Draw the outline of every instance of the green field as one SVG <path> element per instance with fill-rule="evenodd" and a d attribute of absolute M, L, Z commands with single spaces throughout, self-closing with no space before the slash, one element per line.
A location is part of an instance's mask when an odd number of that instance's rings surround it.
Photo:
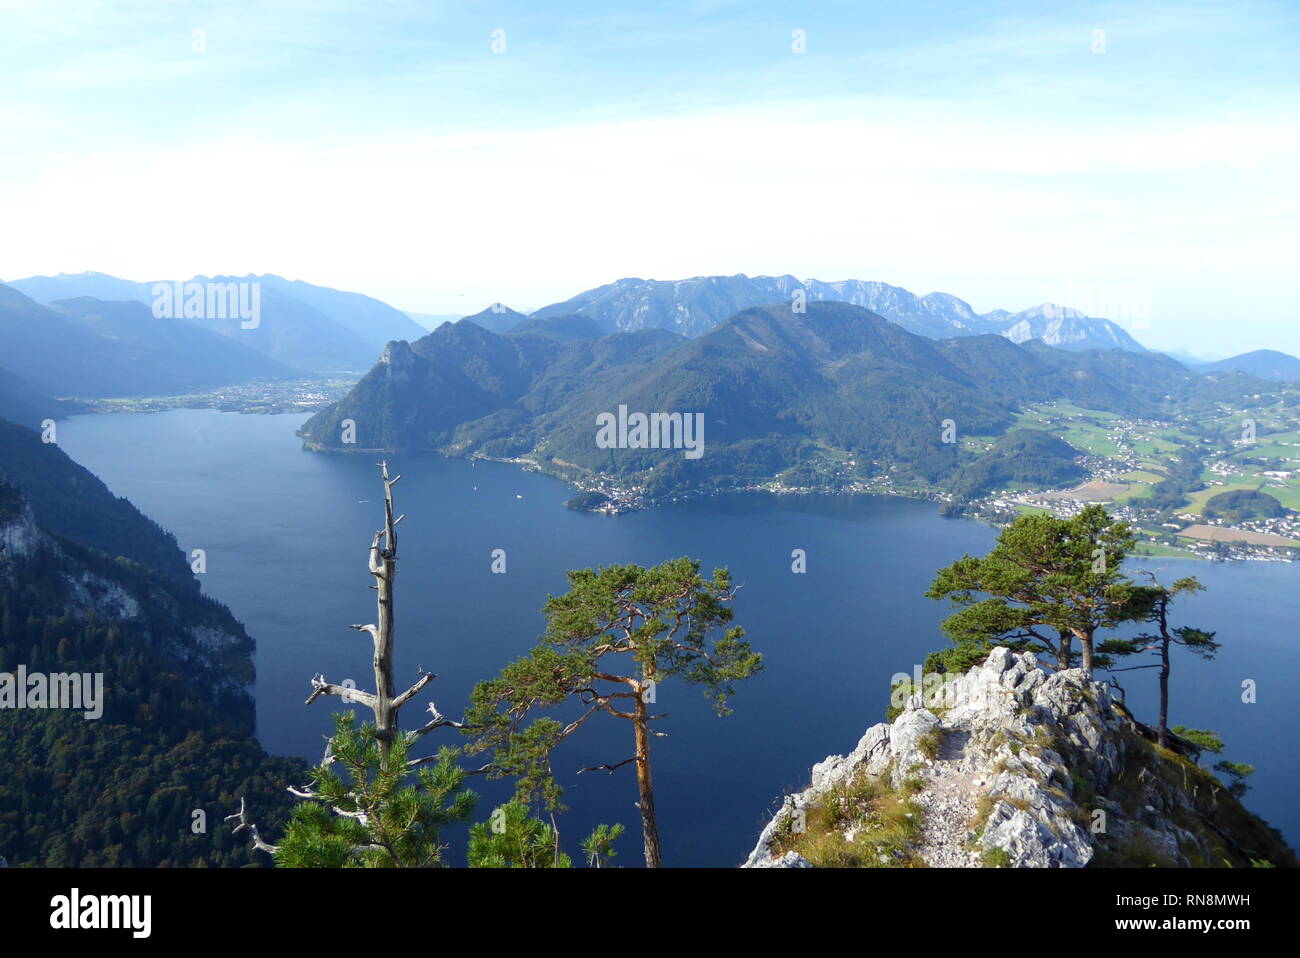
<path fill-rule="evenodd" d="M 1140 456 L 1149 456 L 1153 454 L 1175 452 L 1180 448 L 1178 444 L 1164 439 L 1136 439 L 1131 444 L 1134 453 Z"/>
<path fill-rule="evenodd" d="M 1157 542 L 1144 541 L 1139 543 L 1132 553 L 1133 556 L 1146 556 L 1160 558 L 1204 558 L 1194 551 L 1179 549 Z"/>
<path fill-rule="evenodd" d="M 1253 490 L 1258 488 L 1260 484 L 1258 480 L 1238 481 L 1234 481 L 1222 486 L 1214 486 L 1207 489 L 1188 494 L 1191 505 L 1179 511 L 1203 516 L 1205 504 L 1209 499 L 1223 492 L 1242 490 Z M 1264 491 L 1278 499 L 1286 507 L 1292 509 L 1300 509 L 1300 490 L 1276 488 L 1265 486 Z"/>
<path fill-rule="evenodd" d="M 1084 408 L 1063 402 L 1033 407 L 1021 414 L 1016 425 L 1048 431 L 1088 454 L 1106 458 L 1117 458 L 1122 454 L 1115 437 L 1116 422 L 1126 418 L 1115 413 Z M 1132 437 L 1127 443 L 1131 451 L 1128 455 L 1142 457 L 1148 466 L 1158 468 L 1162 462 L 1161 458 L 1179 449 L 1177 440 L 1187 440 L 1193 437 L 1171 424 L 1156 427 L 1150 426 L 1138 427 L 1136 431 L 1145 438 Z"/>
<path fill-rule="evenodd" d="M 1153 485 L 1145 483 L 1132 483 L 1126 492 L 1116 497 L 1114 501 L 1119 504 L 1132 504 L 1136 500 L 1140 500 L 1144 498 L 1149 498 L 1153 493 Z"/>
<path fill-rule="evenodd" d="M 1290 461 L 1300 461 L 1300 447 L 1276 444 L 1272 441 L 1272 437 L 1268 437 L 1268 444 L 1260 444 L 1243 449 L 1235 458 L 1257 458 L 1280 459 Z"/>

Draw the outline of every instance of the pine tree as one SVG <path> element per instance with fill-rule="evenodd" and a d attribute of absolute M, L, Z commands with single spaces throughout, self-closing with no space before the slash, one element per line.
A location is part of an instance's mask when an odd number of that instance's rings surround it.
<path fill-rule="evenodd" d="M 1184 577 L 1177 580 L 1169 587 L 1161 586 L 1151 573 L 1145 573 L 1153 585 L 1138 588 L 1129 599 L 1134 615 L 1155 626 L 1155 633 L 1144 633 L 1132 639 L 1110 639 L 1099 648 L 1104 654 L 1125 656 L 1153 651 L 1159 660 L 1156 664 L 1133 666 L 1111 671 L 1126 671 L 1153 667 L 1159 670 L 1159 689 L 1160 697 L 1157 741 L 1163 748 L 1169 744 L 1168 712 L 1171 667 L 1170 652 L 1172 646 L 1182 646 L 1205 659 L 1212 659 L 1220 646 L 1214 639 L 1216 633 L 1187 626 L 1170 628 L 1170 607 L 1178 596 L 1195 594 L 1204 590 L 1204 586 L 1194 577 Z"/>
<path fill-rule="evenodd" d="M 475 794 L 462 788 L 466 774 L 455 762 L 456 750 L 444 746 L 432 767 L 420 767 L 413 776 L 408 772 L 407 757 L 412 737 L 400 734 L 393 739 L 384 766 L 377 729 L 369 723 L 357 728 L 354 712 L 337 713 L 329 760 L 314 770 L 310 795 L 298 806 L 275 852 L 275 864 L 288 867 L 430 867 L 444 864 L 439 832 L 443 826 L 467 820 L 475 806 Z M 337 765 L 346 772 L 346 779 L 334 770 Z"/>
<path fill-rule="evenodd" d="M 635 764 L 646 866 L 659 867 L 662 861 L 650 761 L 651 723 L 664 716 L 650 713 L 659 684 L 674 678 L 702 687 L 719 714 L 726 714 L 735 683 L 761 670 L 761 657 L 743 640 L 744 629 L 732 625 L 734 591 L 728 571 L 718 568 L 709 580 L 699 575 L 700 562 L 682 557 L 652 568 L 624 565 L 568 572 L 569 593 L 549 597 L 543 610 L 548 622 L 541 646 L 505 667 L 497 678 L 480 683 L 474 690 L 465 723 L 471 753 L 491 750 L 490 774 L 516 778 L 516 800 L 556 810 L 561 796 L 551 768 L 551 751 L 596 714 L 603 713 L 628 721 L 633 727 L 634 753 L 625 760 L 581 771 L 613 770 Z M 567 725 L 549 717 L 533 717 L 534 710 L 558 707 L 573 698 L 585 709 Z"/>
<path fill-rule="evenodd" d="M 982 660 L 995 645 L 1050 654 L 1058 669 L 1070 669 L 1074 660 L 1073 641 L 1080 643 L 1082 670 L 1090 675 L 1094 667 L 1094 644 L 1098 630 L 1131 621 L 1142 613 L 1132 605 L 1133 583 L 1122 574 L 1121 565 L 1137 541 L 1128 523 L 1113 520 L 1101 506 L 1091 505 L 1067 520 L 1038 514 L 1022 516 L 999 534 L 995 548 L 985 557 L 965 556 L 938 572 L 926 595 L 934 600 L 947 598 L 960 609 L 945 619 L 941 627 L 956 646 L 930 656 L 926 670 L 963 671 Z"/>
<path fill-rule="evenodd" d="M 582 848 L 590 867 L 597 868 L 607 867 L 608 863 L 617 855 L 612 844 L 622 835 L 624 828 L 620 823 L 612 826 L 601 824 L 583 841 Z"/>
<path fill-rule="evenodd" d="M 572 868 L 572 859 L 560 850 L 558 832 L 554 827 L 530 815 L 526 804 L 513 800 L 499 807 L 488 822 L 481 822 L 471 826 L 468 856 L 469 866 L 478 868 Z"/>

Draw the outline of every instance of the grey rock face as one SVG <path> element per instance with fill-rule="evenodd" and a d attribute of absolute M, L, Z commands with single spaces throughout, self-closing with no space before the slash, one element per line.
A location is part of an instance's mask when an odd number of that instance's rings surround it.
<path fill-rule="evenodd" d="M 136 594 L 120 582 L 76 563 L 71 563 L 71 568 L 60 573 L 61 590 L 60 601 L 67 612 L 80 616 L 92 614 L 100 621 L 138 621 L 142 615 L 142 604 L 152 600 L 146 593 Z M 225 666 L 227 655 L 238 653 L 241 637 L 226 630 L 206 624 L 167 632 L 157 637 L 157 643 L 181 661 L 207 671 L 211 677 L 208 683 L 213 695 L 241 690 L 246 681 L 231 674 Z M 40 553 L 66 560 L 68 555 L 57 540 L 36 524 L 31 508 L 24 502 L 19 515 L 0 524 L 0 570 L 29 563 Z"/>
<path fill-rule="evenodd" d="M 21 511 L 15 518 L 0 524 L 0 561 L 27 559 L 35 554 L 41 541 L 41 533 L 35 522 L 31 508 L 24 502 Z"/>
<path fill-rule="evenodd" d="M 763 868 L 810 868 L 814 866 L 795 852 L 791 851 L 777 858 L 769 858 L 752 866 Z"/>
<path fill-rule="evenodd" d="M 1122 769 L 1123 718 L 1112 708 L 1107 686 L 1087 680 L 1079 669 L 1047 675 L 1032 655 L 996 648 L 980 666 L 952 680 L 925 701 L 917 694 L 893 723 L 872 726 L 847 756 L 832 756 L 813 767 L 809 787 L 791 797 L 763 831 L 743 867 L 784 867 L 807 862 L 791 851 L 777 857 L 771 845 L 785 817 L 814 803 L 832 787 L 862 772 L 898 788 L 908 778 L 919 778 L 925 786 L 915 797 L 927 815 L 919 855 L 933 867 L 972 867 L 991 859 L 1015 867 L 1083 867 L 1095 852 L 1086 827 L 1094 810 L 1080 807 L 1072 795 L 1079 763 L 1084 761 L 1096 793 L 1101 794 Z M 942 737 L 937 756 L 932 745 L 936 729 Z"/>
<path fill-rule="evenodd" d="M 801 279 L 791 276 L 702 276 L 678 280 L 626 278 L 579 294 L 563 302 L 537 310 L 535 318 L 578 313 L 596 318 L 608 332 L 666 328 L 690 337 L 700 336 L 743 309 L 790 302 L 797 291 L 809 301 L 847 302 L 870 310 L 913 333 L 935 339 L 996 333 L 1018 343 L 1038 338 L 1053 346 L 1070 349 L 1117 348 L 1143 353 L 1144 348 L 1111 320 L 1088 317 L 1076 310 L 1046 304 L 1016 313 L 1000 310 L 980 315 L 966 302 L 951 294 L 935 292 L 919 296 L 907 290 L 878 281 Z"/>

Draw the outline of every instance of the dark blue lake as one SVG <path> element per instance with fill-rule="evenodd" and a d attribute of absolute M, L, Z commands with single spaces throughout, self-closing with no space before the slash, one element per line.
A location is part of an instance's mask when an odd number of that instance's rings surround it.
<path fill-rule="evenodd" d="M 869 496 L 806 498 L 737 494 L 612 518 L 565 510 L 571 490 L 560 481 L 505 465 L 401 454 L 392 458 L 401 524 L 397 611 L 398 684 L 415 680 L 418 665 L 439 675 L 431 694 L 446 714 L 459 715 L 473 685 L 534 646 L 544 624 L 539 611 L 548 594 L 565 592 L 565 569 L 631 562 L 647 565 L 684 554 L 730 568 L 737 583 L 736 619 L 765 658 L 764 672 L 739 686 L 731 717 L 717 718 L 696 689 L 669 683 L 658 688 L 657 710 L 669 713 L 651 750 L 666 865 L 729 865 L 741 862 L 785 789 L 804 787 L 812 763 L 852 748 L 867 726 L 883 719 L 891 674 L 906 672 L 944 641 L 936 628 L 946 609 L 922 596 L 936 570 L 966 552 L 986 552 L 996 531 L 975 521 L 941 518 L 932 503 Z M 305 453 L 293 433 L 306 416 L 247 416 L 203 410 L 80 417 L 60 425 L 60 443 L 69 454 L 177 536 L 182 548 L 207 550 L 206 591 L 230 606 L 257 641 L 259 737 L 268 750 L 319 759 L 336 699 L 304 707 L 312 674 L 369 688 L 370 639 L 347 626 L 375 618 L 365 553 L 382 516 L 376 456 Z M 1183 654 L 1174 664 L 1170 723 L 1216 729 L 1229 744 L 1225 757 L 1257 766 L 1246 804 L 1300 845 L 1300 769 L 1294 689 L 1300 686 L 1300 565 L 1143 560 L 1165 580 L 1195 573 L 1209 591 L 1184 603 L 1185 622 L 1217 630 L 1224 647 L 1213 664 Z M 642 863 L 633 769 L 577 775 L 579 767 L 622 761 L 633 753 L 631 724 L 598 716 L 564 745 L 555 762 L 571 810 L 559 820 L 566 849 L 577 858 L 579 841 L 597 821 L 626 824 L 616 864 Z M 1121 675 L 1139 718 L 1154 719 L 1155 673 Z M 507 794 L 507 785 L 475 779 L 482 819 Z M 420 725 L 427 695 L 405 711 L 405 727 Z M 459 743 L 458 732 L 430 735 L 423 747 Z M 807 574 L 791 572 L 791 551 L 807 552 Z M 1244 679 L 1258 683 L 1258 703 L 1241 703 Z M 507 573 L 491 573 L 493 549 L 506 550 Z M 461 836 L 450 835 L 452 864 L 464 863 Z"/>

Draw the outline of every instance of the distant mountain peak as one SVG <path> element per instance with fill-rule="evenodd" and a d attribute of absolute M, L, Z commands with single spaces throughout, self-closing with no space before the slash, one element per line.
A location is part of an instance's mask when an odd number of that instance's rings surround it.
<path fill-rule="evenodd" d="M 691 337 L 700 336 L 741 310 L 780 303 L 792 303 L 800 294 L 806 302 L 839 301 L 864 308 L 916 334 L 936 339 L 989 334 L 1003 335 L 1018 342 L 1038 338 L 1056 347 L 1068 349 L 1123 349 L 1139 353 L 1145 349 L 1114 323 L 1104 319 L 1094 319 L 1073 308 L 1046 303 L 1015 313 L 999 310 L 981 315 L 956 295 L 937 291 L 918 296 L 903 288 L 878 281 L 799 279 L 790 274 L 750 276 L 739 273 L 729 276 L 715 275 L 665 281 L 627 277 L 540 309 L 533 314 L 534 318 L 577 313 L 595 317 L 607 330 L 667 329 Z"/>
<path fill-rule="evenodd" d="M 1300 382 L 1300 358 L 1272 349 L 1260 349 L 1218 361 L 1192 367 L 1199 373 L 1242 372 L 1265 380 L 1277 382 Z"/>
<path fill-rule="evenodd" d="M 463 317 L 459 322 L 469 321 L 479 327 L 497 333 L 503 333 L 517 326 L 527 320 L 528 316 L 501 303 L 496 302 L 477 313 Z"/>
<path fill-rule="evenodd" d="M 999 310 L 983 314 L 981 318 L 994 331 L 1017 343 L 1040 340 L 1050 346 L 1065 349 L 1120 349 L 1132 352 L 1144 352 L 1144 348 L 1121 327 L 1108 319 L 1091 317 L 1076 309 L 1046 302 L 1015 313 Z"/>
<path fill-rule="evenodd" d="M 1086 319 L 1090 318 L 1087 314 L 1071 307 L 1064 307 L 1049 302 L 1045 302 L 1012 315 L 1016 318 L 1021 319 L 1038 317 L 1048 320 L 1071 319 Z"/>

